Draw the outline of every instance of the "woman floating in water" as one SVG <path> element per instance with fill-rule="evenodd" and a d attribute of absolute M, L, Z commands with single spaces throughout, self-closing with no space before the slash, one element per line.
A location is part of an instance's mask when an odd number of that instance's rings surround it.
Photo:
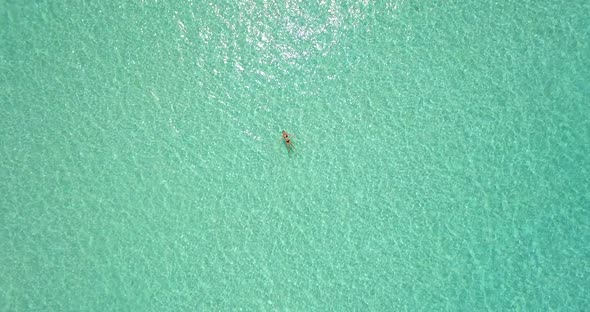
<path fill-rule="evenodd" d="M 294 151 L 294 147 L 293 143 L 290 138 L 288 133 L 284 130 L 282 131 L 282 135 L 283 141 L 284 141 L 287 148 L 288 152 Z"/>

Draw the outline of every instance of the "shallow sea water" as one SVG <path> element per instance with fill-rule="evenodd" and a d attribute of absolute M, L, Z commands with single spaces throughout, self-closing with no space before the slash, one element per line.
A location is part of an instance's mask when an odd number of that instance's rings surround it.
<path fill-rule="evenodd" d="M 590 85 L 590 5 L 584 1 L 382 1 L 142 1 L 67 1 L 0 1 L 0 283 L 0 311 L 19 311 L 584 311 L 589 305 L 590 190 Z M 280 139 L 283 128 L 293 134 L 297 152 L 289 154 Z"/>

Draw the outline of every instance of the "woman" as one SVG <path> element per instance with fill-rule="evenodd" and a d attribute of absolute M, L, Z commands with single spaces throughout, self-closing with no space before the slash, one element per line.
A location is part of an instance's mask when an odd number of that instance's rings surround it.
<path fill-rule="evenodd" d="M 292 149 L 294 152 L 294 146 L 289 136 L 289 132 L 288 134 L 284 129 L 282 132 L 282 136 L 288 150 L 288 152 L 291 152 Z"/>

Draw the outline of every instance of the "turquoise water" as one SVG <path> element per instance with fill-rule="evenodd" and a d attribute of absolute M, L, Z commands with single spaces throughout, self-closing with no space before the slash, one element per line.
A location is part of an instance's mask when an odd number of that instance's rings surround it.
<path fill-rule="evenodd" d="M 585 1 L 313 1 L 105 1 L 4 1 L 0 1 L 0 237 L 0 311 L 584 311 L 590 306 L 590 155 L 590 5 Z M 297 152 L 289 155 L 280 137 L 283 129 L 293 133 Z"/>

